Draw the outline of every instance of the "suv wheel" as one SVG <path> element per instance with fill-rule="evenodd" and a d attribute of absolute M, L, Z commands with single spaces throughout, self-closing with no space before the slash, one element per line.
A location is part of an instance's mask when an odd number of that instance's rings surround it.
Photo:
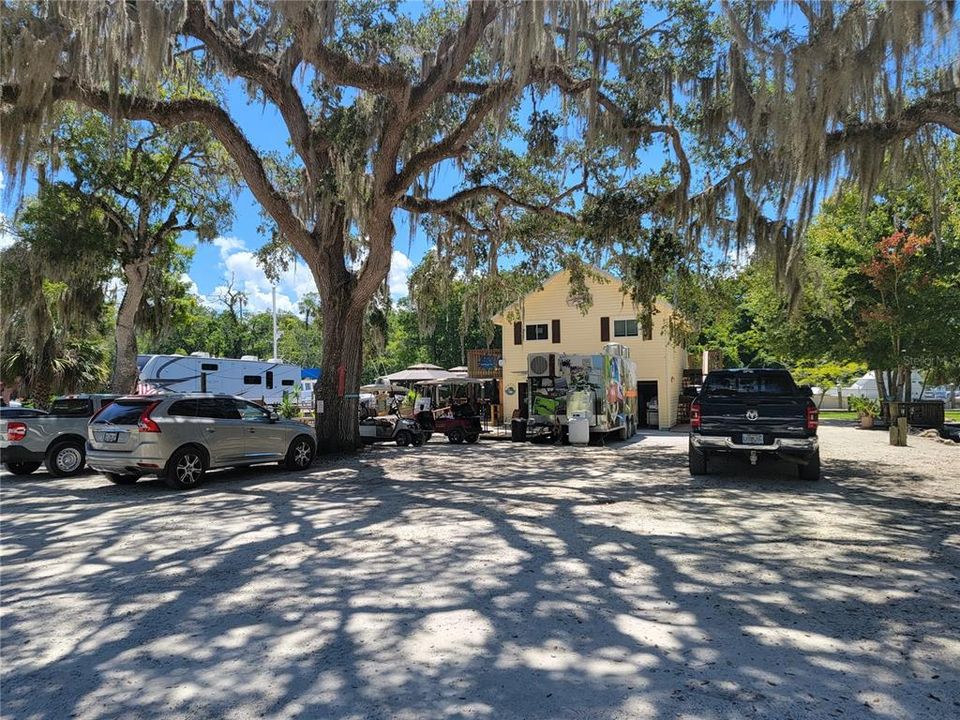
<path fill-rule="evenodd" d="M 695 447 L 691 441 L 688 446 L 688 461 L 689 471 L 691 475 L 704 475 L 708 473 L 707 460 L 706 454 Z"/>
<path fill-rule="evenodd" d="M 411 432 L 407 430 L 400 430 L 396 435 L 396 444 L 401 447 L 407 446 L 411 444 L 413 440 L 413 436 Z"/>
<path fill-rule="evenodd" d="M 139 479 L 138 475 L 129 474 L 109 473 L 105 473 L 108 480 L 113 483 L 119 485 L 131 485 L 136 483 Z"/>
<path fill-rule="evenodd" d="M 85 451 L 83 446 L 79 441 L 67 440 L 53 444 L 47 452 L 45 463 L 50 474 L 56 477 L 66 477 L 75 475 L 83 469 L 85 462 Z"/>
<path fill-rule="evenodd" d="M 292 442 L 288 450 L 284 463 L 284 467 L 288 470 L 294 471 L 307 469 L 313 462 L 315 450 L 313 441 L 308 436 L 298 436 Z"/>
<path fill-rule="evenodd" d="M 14 475 L 21 476 L 25 476 L 31 474 L 39 468 L 42 463 L 38 462 L 10 462 L 5 463 L 7 470 Z"/>
<path fill-rule="evenodd" d="M 819 449 L 807 460 L 806 464 L 799 466 L 799 475 L 801 479 L 809 481 L 818 481 L 820 478 L 820 458 Z"/>
<path fill-rule="evenodd" d="M 205 471 L 205 464 L 202 454 L 196 449 L 192 447 L 186 447 L 176 451 L 169 460 L 163 472 L 163 479 L 168 486 L 175 489 L 186 489 L 196 487 L 203 478 Z"/>
<path fill-rule="evenodd" d="M 457 428 L 455 428 L 448 433 L 448 439 L 450 443 L 457 444 L 461 444 L 464 440 L 465 436 L 463 431 Z"/>

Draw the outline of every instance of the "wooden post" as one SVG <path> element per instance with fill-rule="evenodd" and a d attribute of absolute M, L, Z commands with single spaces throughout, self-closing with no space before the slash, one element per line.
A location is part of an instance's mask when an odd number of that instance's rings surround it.
<path fill-rule="evenodd" d="M 901 415 L 901 403 L 892 401 L 889 405 L 889 444 L 893 446 L 907 446 L 908 427 L 907 418 Z"/>

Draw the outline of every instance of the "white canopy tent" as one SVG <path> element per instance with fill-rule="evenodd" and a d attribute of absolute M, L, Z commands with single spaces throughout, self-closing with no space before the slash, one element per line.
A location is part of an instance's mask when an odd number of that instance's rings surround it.
<path fill-rule="evenodd" d="M 452 378 L 463 377 L 455 373 L 451 372 L 436 365 L 424 363 L 412 365 L 403 370 L 383 376 L 378 379 L 378 383 L 386 384 L 401 383 L 412 383 L 433 380 L 441 380 Z"/>

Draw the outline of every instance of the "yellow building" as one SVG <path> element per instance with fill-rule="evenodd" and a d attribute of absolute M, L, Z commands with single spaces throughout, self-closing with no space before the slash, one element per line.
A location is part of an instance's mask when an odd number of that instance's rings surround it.
<path fill-rule="evenodd" d="M 526 398 L 527 355 L 536 352 L 553 352 L 569 354 L 598 354 L 605 344 L 613 342 L 627 346 L 637 370 L 637 388 L 640 402 L 639 427 L 647 422 L 646 403 L 655 396 L 659 404 L 658 425 L 662 430 L 676 424 L 678 403 L 687 356 L 683 349 L 670 343 L 664 326 L 673 310 L 671 305 L 662 299 L 658 300 L 651 336 L 644 337 L 642 325 L 637 322 L 638 310 L 622 292 L 620 280 L 605 272 L 597 271 L 607 282 L 588 277 L 587 282 L 594 302 L 585 316 L 569 300 L 569 272 L 561 271 L 549 278 L 540 289 L 532 292 L 493 319 L 503 330 L 502 379 L 503 417 L 509 419 Z"/>

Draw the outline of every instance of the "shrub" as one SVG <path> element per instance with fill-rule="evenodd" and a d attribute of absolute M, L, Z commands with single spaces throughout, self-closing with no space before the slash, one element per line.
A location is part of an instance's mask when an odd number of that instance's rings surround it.
<path fill-rule="evenodd" d="M 866 416 L 875 418 L 879 416 L 881 410 L 879 400 L 856 396 L 850 398 L 848 406 L 850 410 L 855 412 L 861 417 Z"/>

